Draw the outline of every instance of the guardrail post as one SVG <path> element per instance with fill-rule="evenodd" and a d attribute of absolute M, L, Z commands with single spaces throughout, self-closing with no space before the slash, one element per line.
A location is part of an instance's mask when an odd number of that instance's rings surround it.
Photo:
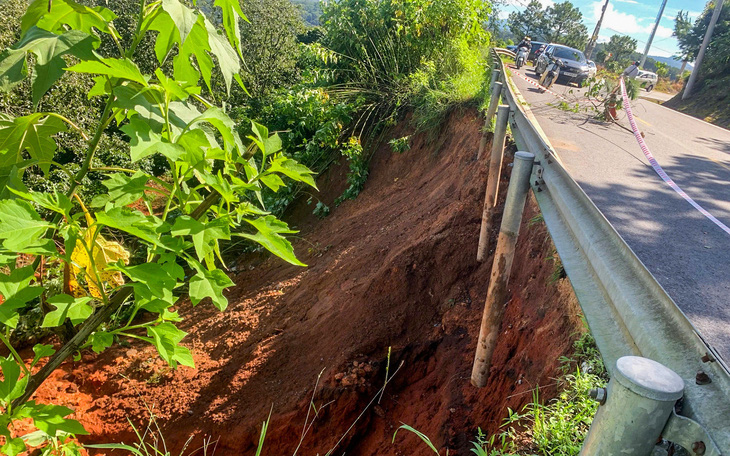
<path fill-rule="evenodd" d="M 502 82 L 495 81 L 491 86 L 491 96 L 489 105 L 485 121 L 485 126 L 488 127 L 491 123 L 493 117 L 494 117 L 499 101 L 500 96 L 502 91 Z"/>
<path fill-rule="evenodd" d="M 498 65 L 494 65 L 496 66 L 492 69 L 490 83 L 489 87 L 492 88 L 494 83 L 499 81 L 500 74 L 501 72 Z"/>
<path fill-rule="evenodd" d="M 493 353 L 500 330 L 507 294 L 507 287 L 523 212 L 529 186 L 529 181 L 534 161 L 534 155 L 527 152 L 515 152 L 514 165 L 508 188 L 503 216 L 492 268 L 491 275 L 481 325 L 471 379 L 473 386 L 482 387 L 486 386 Z"/>
<path fill-rule="evenodd" d="M 626 356 L 617 360 L 613 375 L 606 389 L 592 390 L 591 395 L 601 403 L 583 445 L 580 456 L 596 456 L 625 455 L 646 456 L 650 455 L 672 413 L 675 403 L 683 396 L 684 382 L 674 371 L 655 361 L 637 356 Z"/>
<path fill-rule="evenodd" d="M 478 261 L 484 261 L 489 243 L 489 231 L 491 227 L 491 219 L 492 211 L 496 203 L 503 159 L 507 125 L 509 117 L 510 109 L 509 105 L 500 105 L 498 109 L 492 145 L 490 161 L 481 225 L 477 256 Z"/>

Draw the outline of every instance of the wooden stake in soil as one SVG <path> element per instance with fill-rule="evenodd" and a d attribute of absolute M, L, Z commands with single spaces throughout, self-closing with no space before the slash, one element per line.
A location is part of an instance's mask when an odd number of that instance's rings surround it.
<path fill-rule="evenodd" d="M 507 193 L 503 217 L 494 258 L 476 352 L 471 379 L 473 386 L 482 387 L 486 386 L 492 357 L 497 341 L 504 312 L 507 296 L 507 287 L 515 251 L 516 240 L 518 236 L 529 185 L 529 181 L 534 161 L 534 155 L 527 152 L 516 152 L 514 159 L 514 165 Z"/>
<path fill-rule="evenodd" d="M 494 206 L 496 205 L 498 189 L 503 159 L 507 125 L 510 111 L 509 105 L 500 105 L 498 109 L 492 146 L 488 177 L 482 217 L 477 256 L 477 260 L 481 262 L 485 260 L 489 242 L 489 231 L 491 227 L 491 218 Z"/>

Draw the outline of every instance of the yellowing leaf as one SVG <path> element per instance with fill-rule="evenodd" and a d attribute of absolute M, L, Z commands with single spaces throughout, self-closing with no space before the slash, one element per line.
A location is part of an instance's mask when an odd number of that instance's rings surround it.
<path fill-rule="evenodd" d="M 116 288 L 124 284 L 124 278 L 121 272 L 110 270 L 108 265 L 121 261 L 127 264 L 129 260 L 129 252 L 119 243 L 107 240 L 100 235 L 101 227 L 96 222 L 79 199 L 87 221 L 88 227 L 82 234 L 81 238 L 77 240 L 76 246 L 71 255 L 71 276 L 69 280 L 69 288 L 74 297 L 80 297 L 89 294 L 96 298 L 101 299 L 103 295 L 102 291 L 106 285 Z M 80 285 L 79 276 L 83 270 L 88 292 Z"/>

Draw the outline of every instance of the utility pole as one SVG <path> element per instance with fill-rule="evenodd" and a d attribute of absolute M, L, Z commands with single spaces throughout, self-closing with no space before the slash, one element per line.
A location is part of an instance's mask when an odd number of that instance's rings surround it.
<path fill-rule="evenodd" d="M 609 1 L 610 0 L 606 0 L 603 6 L 601 15 L 596 25 L 592 36 L 587 45 L 585 50 L 585 54 L 586 58 L 590 60 L 597 41 L 602 21 L 604 17 Z"/>
<path fill-rule="evenodd" d="M 686 85 L 682 96 L 682 100 L 685 100 L 689 98 L 694 84 L 696 80 L 705 52 L 714 30 L 715 25 L 718 19 L 723 7 L 724 0 L 715 0 L 715 8 L 709 25 L 704 38 L 696 60 L 694 64 L 694 68 Z"/>
<path fill-rule="evenodd" d="M 663 0 L 662 4 L 657 17 L 656 21 L 649 38 L 644 51 L 642 58 L 640 62 L 640 67 L 644 67 L 647 56 L 657 29 L 661 20 L 667 1 L 668 0 Z"/>

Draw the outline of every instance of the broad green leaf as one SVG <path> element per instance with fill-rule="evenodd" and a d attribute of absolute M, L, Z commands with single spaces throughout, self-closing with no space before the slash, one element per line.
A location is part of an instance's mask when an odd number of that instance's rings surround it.
<path fill-rule="evenodd" d="M 226 150 L 236 149 L 240 155 L 243 155 L 245 149 L 239 135 L 235 129 L 235 123 L 224 111 L 216 107 L 208 109 L 202 114 L 190 122 L 189 129 L 200 123 L 208 123 L 214 126 L 218 131 L 223 139 L 226 146 Z"/>
<path fill-rule="evenodd" d="M 273 191 L 277 192 L 279 188 L 286 186 L 284 182 L 278 175 L 274 174 L 267 175 L 262 175 L 260 178 L 261 182 L 262 182 Z"/>
<path fill-rule="evenodd" d="M 272 215 L 268 215 L 255 219 L 243 219 L 255 228 L 257 232 L 254 234 L 240 233 L 236 234 L 243 237 L 258 243 L 277 256 L 292 264 L 303 266 L 307 266 L 295 257 L 291 243 L 281 234 L 292 234 L 298 231 L 290 230 L 287 224 Z"/>
<path fill-rule="evenodd" d="M 8 274 L 0 273 L 0 295 L 5 300 L 0 307 L 0 323 L 4 324 L 15 329 L 18 321 L 18 309 L 25 307 L 26 303 L 40 296 L 43 292 L 43 287 L 31 287 L 30 284 L 34 278 L 34 269 L 30 266 L 14 269 Z"/>
<path fill-rule="evenodd" d="M 52 192 L 39 192 L 29 191 L 22 182 L 15 183 L 15 187 L 10 187 L 10 192 L 34 203 L 48 210 L 62 214 L 69 218 L 71 217 L 70 211 L 72 210 L 73 206 L 72 202 L 66 195 L 55 190 Z"/>
<path fill-rule="evenodd" d="M 222 239 L 227 240 L 231 239 L 230 232 L 230 228 L 227 221 L 221 218 L 205 223 L 200 222 L 188 216 L 182 216 L 177 218 L 170 232 L 173 236 L 183 236 L 188 235 L 192 236 L 194 246 L 199 260 L 202 261 L 205 259 L 210 268 L 214 263 L 213 253 L 216 253 L 220 258 L 220 254 L 218 241 Z"/>
<path fill-rule="evenodd" d="M 264 126 L 252 121 L 252 130 L 256 136 L 249 136 L 249 139 L 254 141 L 263 155 L 262 161 L 265 161 L 266 157 L 274 154 L 280 151 L 282 147 L 282 141 L 278 134 L 269 135 L 269 130 Z"/>
<path fill-rule="evenodd" d="M 24 391 L 27 379 L 20 379 L 21 368 L 12 356 L 7 357 L 9 358 L 0 358 L 0 368 L 2 369 L 3 379 L 0 383 L 0 403 L 7 404 L 21 395 Z"/>
<path fill-rule="evenodd" d="M 5 300 L 0 307 L 0 322 L 7 326 L 14 328 L 18 325 L 19 318 L 18 310 L 26 307 L 27 303 L 31 302 L 42 295 L 44 290 L 43 287 L 35 286 L 20 289 L 14 295 L 7 295 L 3 293 Z"/>
<path fill-rule="evenodd" d="M 36 160 L 44 173 L 48 173 L 50 166 L 50 162 L 55 156 L 57 145 L 52 136 L 60 132 L 66 131 L 66 125 L 56 117 L 47 116 L 42 113 L 35 113 L 27 116 L 20 117 L 10 120 L 0 119 L 0 167 L 10 166 L 24 162 L 23 152 L 27 151 L 31 158 Z"/>
<path fill-rule="evenodd" d="M 97 212 L 97 223 L 126 232 L 135 236 L 148 243 L 162 247 L 168 248 L 160 239 L 161 234 L 169 231 L 169 225 L 157 217 L 151 216 L 146 216 L 138 211 L 134 211 L 126 207 L 118 207 L 105 212 Z"/>
<path fill-rule="evenodd" d="M 69 71 L 81 73 L 97 74 L 115 78 L 126 79 L 140 84 L 147 87 L 148 78 L 143 75 L 135 63 L 128 59 L 103 58 L 97 61 L 83 61 L 67 69 Z"/>
<path fill-rule="evenodd" d="M 109 178 L 101 183 L 109 190 L 104 196 L 115 207 L 126 206 L 135 202 L 144 197 L 146 185 L 151 177 L 142 171 L 138 171 L 131 176 L 125 173 L 117 173 L 109 175 Z"/>
<path fill-rule="evenodd" d="M 182 4 L 179 0 L 162 0 L 162 9 L 167 12 L 178 30 L 180 42 L 184 44 L 196 23 L 199 15 L 198 13 Z"/>
<path fill-rule="evenodd" d="M 47 302 L 57 308 L 46 315 L 41 327 L 57 327 L 62 325 L 67 318 L 75 325 L 84 321 L 93 314 L 93 307 L 88 304 L 92 299 L 89 297 L 75 298 L 66 294 L 59 294 L 47 299 Z"/>
<path fill-rule="evenodd" d="M 134 287 L 139 284 L 144 284 L 149 288 L 151 295 L 160 298 L 166 298 L 171 295 L 172 290 L 178 286 L 178 280 L 182 279 L 183 273 L 182 268 L 178 265 L 174 263 L 142 263 L 142 264 L 131 266 L 118 265 L 117 269 L 121 271 L 131 279 Z"/>
<path fill-rule="evenodd" d="M 0 88 L 6 91 L 23 80 L 27 73 L 25 59 L 28 51 L 36 55 L 35 67 L 31 78 L 32 84 L 32 101 L 34 105 L 63 74 L 66 63 L 62 56 L 71 55 L 86 60 L 95 60 L 96 56 L 93 51 L 95 43 L 95 38 L 80 30 L 72 30 L 59 35 L 34 26 L 30 28 L 20 41 L 2 55 L 0 63 Z M 21 56 L 24 60 L 21 66 L 17 61 Z"/>
<path fill-rule="evenodd" d="M 71 0 L 33 0 L 21 20 L 21 35 L 25 36 L 33 26 L 55 33 L 60 33 L 66 30 L 64 26 L 68 26 L 74 30 L 79 30 L 91 35 L 94 28 L 106 33 L 112 33 L 107 24 L 117 17 L 112 11 L 103 7 L 97 7 L 93 8 L 82 5 Z"/>
<path fill-rule="evenodd" d="M 224 289 L 235 285 L 229 277 L 220 269 L 207 270 L 199 264 L 191 264 L 197 271 L 196 275 L 192 277 L 190 281 L 189 292 L 191 302 L 196 305 L 206 298 L 210 298 L 215 306 L 222 311 L 226 309 L 228 305 L 228 300 L 223 294 Z"/>
<path fill-rule="evenodd" d="M 130 153 L 131 159 L 134 163 L 139 160 L 155 153 L 160 153 L 174 162 L 186 153 L 185 149 L 181 146 L 165 141 L 161 135 L 152 131 L 148 122 L 146 122 L 139 116 L 130 117 L 130 123 L 120 127 L 130 138 Z"/>
<path fill-rule="evenodd" d="M 168 56 L 175 44 L 180 44 L 180 35 L 176 26 L 168 13 L 163 10 L 157 9 L 156 14 L 149 27 L 149 30 L 159 31 L 156 39 L 155 46 L 155 53 L 159 63 L 163 63 Z"/>
<path fill-rule="evenodd" d="M 228 94 L 230 95 L 230 90 L 233 80 L 234 75 L 239 73 L 240 69 L 240 64 L 238 56 L 236 52 L 229 42 L 215 27 L 207 18 L 204 19 L 205 25 L 208 35 L 208 41 L 211 53 L 216 56 L 219 67 L 222 73 Z"/>
<path fill-rule="evenodd" d="M 106 332 L 102 331 L 98 331 L 93 333 L 91 337 L 92 349 L 95 353 L 100 353 L 113 344 L 114 338 L 113 334 Z"/>
<path fill-rule="evenodd" d="M 205 24 L 205 18 L 200 14 L 188 37 L 183 44 L 179 47 L 178 54 L 173 61 L 173 72 L 175 80 L 192 85 L 196 85 L 201 76 L 205 82 L 209 91 L 212 91 L 210 83 L 214 64 L 212 58 L 208 53 L 210 49 L 208 34 Z M 193 64 L 191 60 L 194 55 L 197 65 L 197 69 Z"/>
<path fill-rule="evenodd" d="M 164 90 L 167 100 L 172 101 L 183 101 L 189 98 L 190 94 L 201 92 L 199 87 L 194 88 L 189 86 L 185 87 L 180 83 L 171 78 L 169 78 L 158 68 L 155 72 L 160 87 Z"/>
<path fill-rule="evenodd" d="M 21 436 L 22 439 L 28 446 L 35 447 L 39 446 L 47 441 L 51 439 L 51 437 L 43 431 L 37 430 L 37 431 Z"/>
<path fill-rule="evenodd" d="M 242 53 L 242 49 L 239 22 L 241 18 L 247 20 L 240 6 L 240 0 L 214 0 L 214 6 L 219 6 L 222 11 L 223 24 L 229 42 L 238 50 L 239 55 L 243 60 Z"/>
<path fill-rule="evenodd" d="M 308 168 L 295 160 L 287 158 L 282 154 L 277 155 L 271 160 L 270 165 L 266 172 L 267 174 L 274 173 L 281 173 L 294 180 L 305 183 L 316 189 L 317 187 L 313 177 L 313 172 Z"/>
<path fill-rule="evenodd" d="M 6 443 L 0 447 L 0 452 L 4 455 L 11 456 L 15 456 L 22 453 L 26 450 L 25 444 L 22 438 L 15 437 L 17 438 L 6 439 Z"/>
<path fill-rule="evenodd" d="M 36 405 L 34 401 L 30 401 L 25 405 L 32 408 L 31 416 L 36 427 L 50 435 L 56 436 L 59 431 L 76 435 L 83 435 L 88 433 L 78 421 L 64 418 L 74 412 L 65 406 L 49 405 Z"/>
<path fill-rule="evenodd" d="M 9 92 L 15 86 L 20 83 L 26 78 L 27 74 L 26 52 L 12 49 L 4 49 L 0 55 L 0 91 Z"/>
<path fill-rule="evenodd" d="M 0 214 L 2 214 L 2 223 L 0 223 L 0 240 L 3 240 L 2 244 L 7 250 L 18 252 L 25 252 L 31 248 L 40 246 L 47 249 L 47 254 L 53 255 L 57 253 L 53 244 L 43 243 L 41 236 L 45 233 L 47 229 L 54 228 L 53 224 L 42 219 L 29 202 L 15 199 L 17 200 L 0 200 Z"/>
<path fill-rule="evenodd" d="M 148 335 L 153 338 L 154 344 L 163 360 L 175 368 L 178 362 L 186 366 L 195 367 L 192 358 L 188 349 L 179 345 L 187 333 L 177 328 L 173 323 L 165 322 L 155 326 L 148 326 L 147 331 Z"/>
<path fill-rule="evenodd" d="M 13 191 L 28 191 L 21 178 L 22 175 L 21 168 L 15 165 L 0 167 L 0 200 L 15 198 L 16 193 Z"/>
<path fill-rule="evenodd" d="M 39 362 L 41 358 L 52 356 L 56 352 L 52 345 L 41 344 L 37 344 L 33 346 L 34 357 L 31 363 L 31 367 L 35 366 Z"/>

